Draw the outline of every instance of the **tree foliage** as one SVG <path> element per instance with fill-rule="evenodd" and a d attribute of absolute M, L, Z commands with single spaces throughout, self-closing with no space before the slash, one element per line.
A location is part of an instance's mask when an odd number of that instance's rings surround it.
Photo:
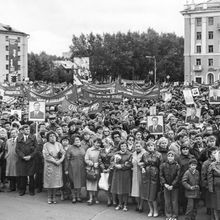
<path fill-rule="evenodd" d="M 147 59 L 146 56 L 155 56 L 157 61 L 157 81 L 165 81 L 168 74 L 171 81 L 183 81 L 183 63 L 184 39 L 173 33 L 163 33 L 159 34 L 152 29 L 148 29 L 147 32 L 140 33 L 138 32 L 131 32 L 123 33 L 119 32 L 115 34 L 104 33 L 103 35 L 91 33 L 87 35 L 82 34 L 78 37 L 73 34 L 71 49 L 72 57 L 90 57 L 90 68 L 93 79 L 100 81 L 104 81 L 111 76 L 113 80 L 119 77 L 127 79 L 148 79 L 151 77 L 148 73 L 154 70 L 154 64 L 153 59 Z"/>

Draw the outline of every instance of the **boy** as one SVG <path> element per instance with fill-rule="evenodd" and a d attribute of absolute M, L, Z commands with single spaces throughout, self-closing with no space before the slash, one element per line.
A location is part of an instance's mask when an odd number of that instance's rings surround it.
<path fill-rule="evenodd" d="M 187 199 L 187 207 L 185 215 L 185 220 L 194 220 L 196 219 L 197 211 L 198 198 L 200 197 L 200 189 L 199 185 L 200 177 L 199 172 L 200 171 L 196 170 L 197 166 L 197 160 L 195 159 L 190 159 L 189 164 L 189 168 L 184 174 L 182 178 L 182 183 L 185 189 L 185 195 Z"/>
<path fill-rule="evenodd" d="M 178 216 L 178 187 L 180 171 L 180 167 L 178 163 L 175 160 L 175 154 L 172 150 L 167 153 L 167 161 L 160 165 L 160 180 L 162 187 L 164 187 L 165 208 L 165 210 L 166 220 L 176 220 Z"/>

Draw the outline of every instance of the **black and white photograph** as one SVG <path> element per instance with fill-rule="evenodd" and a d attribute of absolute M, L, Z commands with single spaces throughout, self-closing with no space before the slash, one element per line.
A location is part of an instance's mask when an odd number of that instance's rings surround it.
<path fill-rule="evenodd" d="M 0 6 L 0 220 L 177 220 L 220 220 L 220 52 L 220 0 L 36 0 L 2 0 Z"/>
<path fill-rule="evenodd" d="M 148 116 L 147 118 L 148 124 L 147 122 L 148 126 L 148 129 L 150 133 L 155 134 L 163 134 L 164 129 L 163 126 L 163 116 Z"/>
<path fill-rule="evenodd" d="M 186 117 L 186 122 L 189 123 L 195 124 L 199 124 L 201 116 L 201 109 L 199 108 L 192 107 L 194 108 L 187 108 Z"/>
<path fill-rule="evenodd" d="M 32 102 L 29 102 L 29 120 L 32 121 L 45 121 L 45 102 L 34 101 L 30 101 Z"/>

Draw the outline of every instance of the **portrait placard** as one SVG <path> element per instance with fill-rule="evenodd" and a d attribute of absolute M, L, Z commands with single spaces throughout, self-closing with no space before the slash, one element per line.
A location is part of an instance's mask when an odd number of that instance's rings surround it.
<path fill-rule="evenodd" d="M 29 104 L 29 121 L 45 121 L 45 102 L 37 101 L 30 101 Z"/>
<path fill-rule="evenodd" d="M 200 93 L 198 88 L 194 88 L 193 87 L 192 92 L 193 97 L 200 96 Z"/>
<path fill-rule="evenodd" d="M 186 105 L 194 104 L 194 100 L 192 94 L 191 89 L 184 89 L 183 92 L 184 97 Z"/>
<path fill-rule="evenodd" d="M 220 89 L 216 89 L 210 88 L 209 93 L 209 103 L 212 104 L 220 104 Z"/>
<path fill-rule="evenodd" d="M 164 130 L 163 121 L 163 116 L 148 116 L 147 119 L 147 123 L 149 132 L 153 134 L 163 134 Z"/>
<path fill-rule="evenodd" d="M 201 115 L 201 109 L 199 108 L 187 108 L 186 117 L 186 122 L 189 123 L 195 124 L 199 124 Z"/>

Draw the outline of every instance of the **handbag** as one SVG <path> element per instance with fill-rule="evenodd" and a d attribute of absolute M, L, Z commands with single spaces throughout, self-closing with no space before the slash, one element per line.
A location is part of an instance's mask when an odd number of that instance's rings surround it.
<path fill-rule="evenodd" d="M 98 175 L 95 171 L 94 168 L 89 168 L 91 169 L 87 169 L 86 172 L 86 176 L 87 180 L 92 181 L 96 181 L 98 179 Z"/>
<path fill-rule="evenodd" d="M 109 189 L 109 185 L 108 181 L 109 177 L 109 173 L 101 173 L 101 177 L 98 184 L 99 188 L 106 191 Z"/>

